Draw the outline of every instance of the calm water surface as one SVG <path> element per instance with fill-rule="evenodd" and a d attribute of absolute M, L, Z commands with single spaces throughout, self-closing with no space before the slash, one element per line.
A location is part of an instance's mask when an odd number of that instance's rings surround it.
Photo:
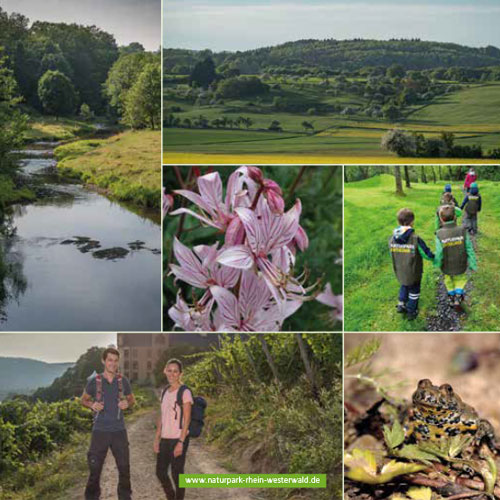
<path fill-rule="evenodd" d="M 4 259 L 15 272 L 8 285 L 11 291 L 2 308 L 1 331 L 159 331 L 161 318 L 161 287 L 160 226 L 145 217 L 132 212 L 104 197 L 79 185 L 57 183 L 54 159 L 35 157 L 22 162 L 24 174 L 43 180 L 43 189 L 54 190 L 50 197 L 30 205 L 14 207 L 12 224 L 15 229 L 14 237 L 3 237 Z M 117 249 L 112 255 L 102 255 L 102 250 Z"/>

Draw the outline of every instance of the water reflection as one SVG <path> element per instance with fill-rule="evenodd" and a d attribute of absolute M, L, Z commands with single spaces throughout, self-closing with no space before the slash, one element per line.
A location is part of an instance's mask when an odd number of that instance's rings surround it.
<path fill-rule="evenodd" d="M 9 331 L 160 331 L 161 297 L 160 226 L 145 214 L 136 214 L 102 196 L 79 185 L 68 183 L 60 180 L 52 158 L 32 158 L 23 160 L 23 172 L 40 199 L 35 204 L 14 206 L 11 211 L 10 230 L 2 238 L 1 250 L 3 254 L 0 297 L 0 330 Z"/>

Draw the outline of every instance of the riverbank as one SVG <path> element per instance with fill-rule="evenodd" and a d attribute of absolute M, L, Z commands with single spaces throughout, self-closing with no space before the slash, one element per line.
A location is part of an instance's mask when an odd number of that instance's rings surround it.
<path fill-rule="evenodd" d="M 160 144 L 161 136 L 158 131 L 142 130 L 144 131 L 128 131 L 114 135 L 106 139 L 97 139 L 77 140 L 60 146 L 55 149 L 55 155 L 58 161 L 58 167 L 62 173 L 77 174 L 83 182 L 95 186 L 109 195 L 121 201 L 133 203 L 140 206 L 152 208 L 160 208 L 160 197 L 161 171 L 159 167 Z"/>

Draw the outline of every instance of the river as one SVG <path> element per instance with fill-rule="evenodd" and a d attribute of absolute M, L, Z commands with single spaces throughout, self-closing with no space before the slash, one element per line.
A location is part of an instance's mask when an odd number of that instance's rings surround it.
<path fill-rule="evenodd" d="M 161 331 L 161 226 L 145 213 L 135 212 L 80 184 L 65 182 L 58 174 L 52 152 L 53 145 L 41 143 L 23 154 L 27 156 L 21 160 L 21 171 L 27 181 L 40 195 L 36 203 L 13 206 L 10 224 L 14 234 L 2 236 L 3 258 L 8 273 L 4 281 L 4 299 L 0 306 L 0 330 L 12 332 L 23 331 L 111 331 L 115 332 L 136 331 Z"/>

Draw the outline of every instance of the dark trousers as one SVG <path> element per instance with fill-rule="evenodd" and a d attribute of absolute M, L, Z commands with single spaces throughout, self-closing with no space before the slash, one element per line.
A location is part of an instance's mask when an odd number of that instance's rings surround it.
<path fill-rule="evenodd" d="M 174 457 L 174 449 L 179 440 L 175 439 L 161 439 L 160 446 L 160 450 L 157 456 L 157 461 L 156 474 L 161 483 L 166 495 L 167 500 L 183 500 L 185 496 L 185 489 L 179 487 L 179 475 L 183 473 L 186 459 L 186 455 L 189 443 L 189 438 L 187 437 L 184 443 L 182 456 Z M 169 469 L 170 467 L 173 481 L 173 486 L 169 476 Z"/>
<path fill-rule="evenodd" d="M 408 312 L 416 312 L 418 308 L 418 304 L 420 296 L 421 282 L 413 285 L 405 286 L 407 285 L 401 285 L 399 293 L 399 300 L 405 304 Z"/>
<path fill-rule="evenodd" d="M 101 491 L 100 488 L 100 477 L 108 449 L 110 448 L 115 459 L 119 475 L 119 479 L 117 491 L 119 500 L 131 500 L 130 464 L 129 453 L 129 444 L 126 430 L 114 432 L 98 431 L 94 430 L 92 434 L 90 448 L 88 454 L 88 461 L 90 473 L 85 493 L 85 500 L 99 500 Z"/>

